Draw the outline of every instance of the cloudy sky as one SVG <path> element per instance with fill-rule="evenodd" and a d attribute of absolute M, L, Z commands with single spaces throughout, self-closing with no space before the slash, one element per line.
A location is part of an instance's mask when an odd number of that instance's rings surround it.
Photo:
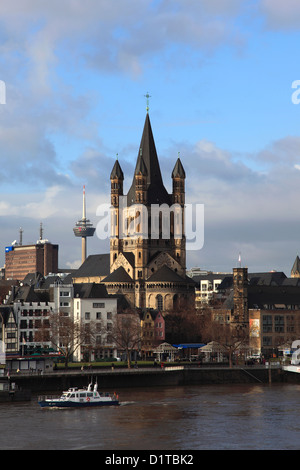
<path fill-rule="evenodd" d="M 125 176 L 125 193 L 130 186 L 146 114 L 146 92 L 150 94 L 150 118 L 165 185 L 171 191 L 171 173 L 179 152 L 187 176 L 186 183 L 187 203 L 204 204 L 204 244 L 201 250 L 189 250 L 186 264 L 216 271 L 231 271 L 237 264 L 239 253 L 250 272 L 281 270 L 288 275 L 300 247 L 300 123 L 299 84 L 300 2 L 295 0 L 134 0 L 12 0 L 0 3 L 0 79 L 5 85 L 5 98 L 0 105 L 0 219 L 1 223 L 0 264 L 4 264 L 4 248 L 19 237 L 19 227 L 23 228 L 23 244 L 35 243 L 39 236 L 39 225 L 43 223 L 44 237 L 59 245 L 59 264 L 61 268 L 79 266 L 81 256 L 81 242 L 73 236 L 73 226 L 82 214 L 82 186 L 86 185 L 88 218 L 97 226 L 97 206 L 110 202 L 110 173 L 117 154 Z M 88 254 L 109 252 L 109 241 L 94 237 L 88 241 Z"/>

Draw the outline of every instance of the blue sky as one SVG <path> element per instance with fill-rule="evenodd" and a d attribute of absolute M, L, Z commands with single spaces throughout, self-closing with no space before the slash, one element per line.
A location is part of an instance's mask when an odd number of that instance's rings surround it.
<path fill-rule="evenodd" d="M 60 246 L 59 267 L 79 266 L 81 253 L 80 243 L 73 235 L 73 225 L 81 217 L 82 186 L 86 185 L 88 215 L 96 227 L 97 221 L 96 210 L 99 204 L 109 202 L 109 176 L 117 154 L 125 175 L 125 192 L 130 186 L 146 113 L 146 92 L 150 94 L 150 118 L 166 188 L 171 189 L 171 173 L 179 151 L 187 175 L 186 186 L 187 202 L 205 204 L 205 236 L 203 249 L 187 253 L 187 266 L 229 272 L 236 266 L 239 252 L 249 271 L 283 270 L 288 276 L 296 255 L 300 252 L 300 212 L 298 203 L 300 192 L 300 106 L 292 103 L 292 83 L 300 78 L 298 51 L 300 39 L 300 3 L 296 0 L 113 0 L 54 0 L 50 2 L 35 0 L 12 0 L 0 3 L 0 79 L 6 83 L 6 104 L 0 104 L 0 219 L 1 223 L 0 264 L 4 264 L 4 248 L 19 237 L 19 226 L 23 228 L 23 243 L 33 243 L 38 239 L 40 222 L 44 223 L 44 237 Z M 108 252 L 110 244 L 95 237 L 88 242 L 89 254 Z"/>

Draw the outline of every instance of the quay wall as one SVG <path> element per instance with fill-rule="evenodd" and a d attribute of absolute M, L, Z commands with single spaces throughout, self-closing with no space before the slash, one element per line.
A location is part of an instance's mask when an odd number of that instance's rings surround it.
<path fill-rule="evenodd" d="M 157 369 L 157 368 L 110 370 L 72 371 L 44 373 L 43 375 L 31 374 L 12 374 L 10 377 L 11 382 L 15 382 L 18 387 L 24 390 L 29 388 L 33 393 L 46 392 L 60 392 L 71 387 L 86 387 L 90 381 L 97 382 L 99 389 L 110 389 L 114 391 L 126 387 L 178 386 L 184 385 L 232 384 L 253 383 L 260 384 L 289 382 L 292 383 L 300 383 L 300 374 L 293 373 L 284 371 L 279 368 L 274 368 L 270 369 L 257 367 L 231 368 L 180 367 L 176 368 Z"/>

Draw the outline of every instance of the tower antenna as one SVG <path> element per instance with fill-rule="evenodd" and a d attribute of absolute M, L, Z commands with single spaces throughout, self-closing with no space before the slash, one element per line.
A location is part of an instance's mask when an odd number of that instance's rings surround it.
<path fill-rule="evenodd" d="M 93 236 L 95 232 L 95 229 L 90 221 L 91 220 L 86 219 L 86 211 L 85 190 L 85 186 L 83 186 L 83 206 L 82 219 L 81 219 L 77 222 L 75 227 L 73 229 L 74 235 L 77 237 L 81 237 L 82 241 L 82 264 L 86 259 L 87 251 L 86 238 L 89 237 Z"/>

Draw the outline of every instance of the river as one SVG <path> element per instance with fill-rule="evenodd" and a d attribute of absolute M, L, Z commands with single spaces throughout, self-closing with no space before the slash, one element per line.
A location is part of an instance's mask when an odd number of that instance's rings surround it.
<path fill-rule="evenodd" d="M 121 389 L 119 393 L 121 407 L 84 409 L 41 409 L 37 403 L 37 397 L 33 396 L 31 402 L 0 404 L 0 450 L 117 450 L 121 451 L 136 450 L 247 450 L 298 450 L 300 446 L 300 384 L 246 385 L 218 385 L 159 387 L 143 389 Z"/>

